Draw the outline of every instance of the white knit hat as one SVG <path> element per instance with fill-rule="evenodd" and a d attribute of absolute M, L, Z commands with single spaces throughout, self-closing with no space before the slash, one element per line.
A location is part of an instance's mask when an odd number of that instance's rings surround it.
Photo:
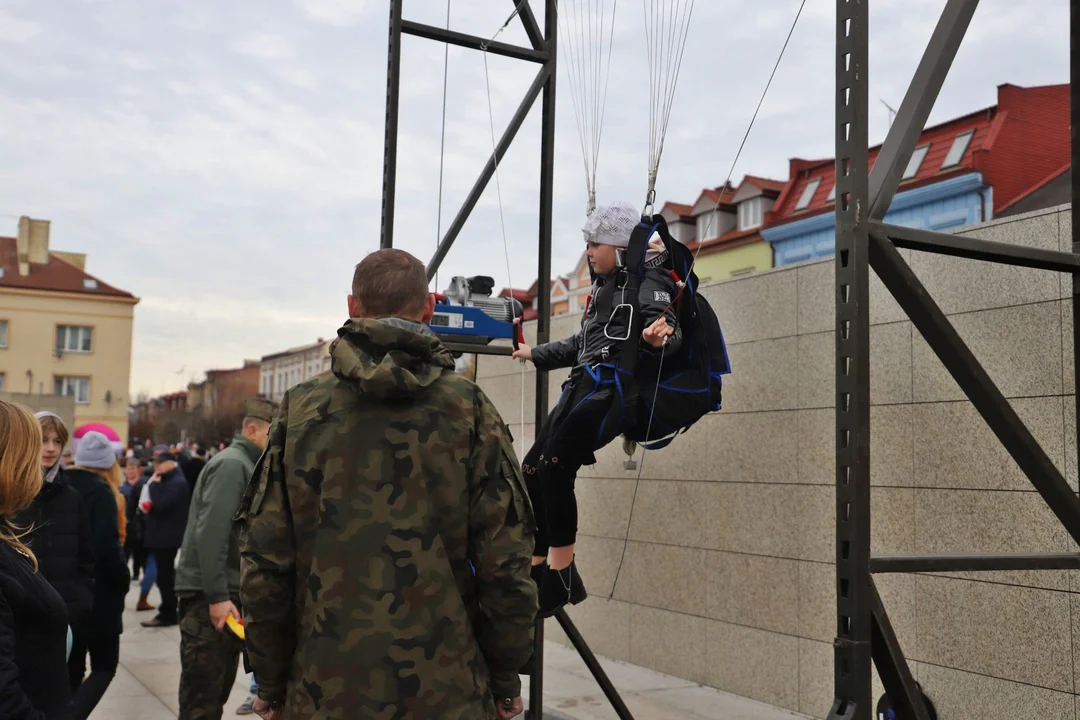
<path fill-rule="evenodd" d="M 618 201 L 612 204 L 597 207 L 589 216 L 583 228 L 585 242 L 591 242 L 623 248 L 627 247 L 632 233 L 641 221 L 640 210 L 626 201 Z"/>

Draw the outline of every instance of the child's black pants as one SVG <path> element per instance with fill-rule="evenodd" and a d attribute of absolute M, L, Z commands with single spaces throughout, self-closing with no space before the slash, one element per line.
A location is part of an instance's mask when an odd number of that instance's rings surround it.
<path fill-rule="evenodd" d="M 538 525 L 535 540 L 534 556 L 545 557 L 550 547 L 566 547 L 576 542 L 578 514 L 574 488 L 577 472 L 582 465 L 591 465 L 596 462 L 594 451 L 604 447 L 620 434 L 622 401 L 620 387 L 614 380 L 615 372 L 610 368 L 598 368 L 594 376 L 582 369 L 576 370 L 564 385 L 562 395 L 541 428 L 533 445 L 523 460 L 522 468 Z"/>

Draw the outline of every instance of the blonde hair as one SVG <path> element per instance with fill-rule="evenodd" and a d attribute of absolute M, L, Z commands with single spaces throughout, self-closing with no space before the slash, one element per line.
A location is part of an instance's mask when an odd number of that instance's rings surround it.
<path fill-rule="evenodd" d="M 40 491 L 43 481 L 40 465 L 43 441 L 41 425 L 31 412 L 21 405 L 0 401 L 0 520 L 0 542 L 29 557 L 36 571 L 38 566 L 36 556 L 21 540 L 29 531 L 21 531 L 11 523 L 10 516 L 28 506 Z"/>
<path fill-rule="evenodd" d="M 123 497 L 120 488 L 124 480 L 124 475 L 118 462 L 114 461 L 113 465 L 107 469 L 83 467 L 84 466 L 74 466 L 71 470 L 84 470 L 93 473 L 105 481 L 110 487 L 118 501 L 121 502 Z"/>

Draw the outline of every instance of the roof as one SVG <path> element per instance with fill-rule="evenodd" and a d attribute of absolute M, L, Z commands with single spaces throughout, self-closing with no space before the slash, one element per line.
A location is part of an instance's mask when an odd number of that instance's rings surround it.
<path fill-rule="evenodd" d="M 73 293 L 81 295 L 114 298 L 121 298 L 138 302 L 133 294 L 110 285 L 61 258 L 55 253 L 50 253 L 48 263 L 43 264 L 31 263 L 29 274 L 25 276 L 20 275 L 19 268 L 17 240 L 13 237 L 0 237 L 0 289 L 13 288 L 51 292 Z"/>
<path fill-rule="evenodd" d="M 928 145 L 926 153 L 914 177 L 903 181 L 898 188 L 898 192 L 936 182 L 972 170 L 972 159 L 976 151 L 982 148 L 990 134 L 994 113 L 992 108 L 973 113 L 924 130 L 916 145 L 917 150 Z M 772 219 L 767 225 L 779 225 L 822 213 L 834 208 L 834 199 L 830 198 L 835 184 L 835 160 L 827 159 L 811 165 L 793 176 L 771 212 Z M 941 166 L 956 137 L 969 131 L 975 132 L 958 164 L 942 171 Z M 818 184 L 806 208 L 795 210 L 805 191 L 815 180 Z M 872 168 L 881 146 L 870 148 L 868 166 Z"/>
<path fill-rule="evenodd" d="M 744 177 L 744 183 L 748 183 L 763 191 L 773 193 L 781 193 L 788 183 L 785 181 L 775 180 L 756 176 L 748 175 Z"/>
<path fill-rule="evenodd" d="M 687 244 L 687 248 L 697 255 L 708 255 L 712 253 L 734 248 L 760 241 L 765 242 L 760 234 L 761 227 L 757 227 L 741 231 L 737 227 L 721 236 L 711 238 L 702 243 L 699 252 L 697 239 Z"/>
<path fill-rule="evenodd" d="M 531 301 L 533 296 L 530 294 L 530 290 L 517 289 L 513 288 L 503 288 L 499 293 L 498 297 L 502 298 L 511 297 L 519 302 L 526 303 Z M 535 282 L 533 286 L 535 288 Z"/>
<path fill-rule="evenodd" d="M 692 215 L 693 207 L 694 206 L 668 201 L 664 203 L 661 209 L 661 213 L 668 210 L 680 217 Z"/>
<path fill-rule="evenodd" d="M 927 148 L 915 176 L 901 182 L 898 192 L 933 184 L 958 175 L 981 172 L 985 183 L 994 188 L 995 214 L 1059 176 L 1069 159 L 1069 84 L 1029 87 L 1004 84 L 997 87 L 997 104 L 925 129 L 916 144 L 917 151 Z M 831 211 L 836 205 L 831 197 L 835 183 L 835 159 L 812 161 L 792 159 L 789 183 L 765 219 L 767 226 L 776 226 Z M 957 137 L 969 132 L 973 134 L 958 162 L 943 170 L 942 165 Z M 795 210 L 808 186 L 816 180 L 818 184 L 805 208 Z M 869 167 L 873 167 L 882 146 L 878 145 L 869 151 Z"/>
<path fill-rule="evenodd" d="M 261 360 L 262 362 L 308 351 L 319 348 L 327 342 L 323 339 L 316 340 L 316 342 L 294 347 L 283 351 L 262 356 Z M 235 369 L 219 372 L 231 372 L 245 368 L 233 368 Z"/>

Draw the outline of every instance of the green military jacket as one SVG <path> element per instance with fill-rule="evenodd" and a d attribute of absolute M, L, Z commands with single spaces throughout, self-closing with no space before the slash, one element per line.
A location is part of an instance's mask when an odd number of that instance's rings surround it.
<path fill-rule="evenodd" d="M 193 493 L 176 573 L 175 590 L 180 595 L 202 592 L 210 603 L 225 601 L 238 594 L 240 587 L 239 529 L 233 521 L 261 452 L 257 445 L 242 436 L 237 436 L 228 448 L 212 457 L 200 473 Z"/>
<path fill-rule="evenodd" d="M 263 699 L 284 702 L 286 717 L 352 718 L 371 717 L 462 719 L 496 718 L 494 699 L 520 694 L 519 670 L 531 655 L 538 594 L 529 574 L 535 524 L 508 428 L 480 388 L 455 371 L 453 357 L 425 326 L 395 319 L 346 322 L 331 347 L 332 369 L 287 392 L 240 512 L 242 569 L 241 590 L 249 661 Z"/>

